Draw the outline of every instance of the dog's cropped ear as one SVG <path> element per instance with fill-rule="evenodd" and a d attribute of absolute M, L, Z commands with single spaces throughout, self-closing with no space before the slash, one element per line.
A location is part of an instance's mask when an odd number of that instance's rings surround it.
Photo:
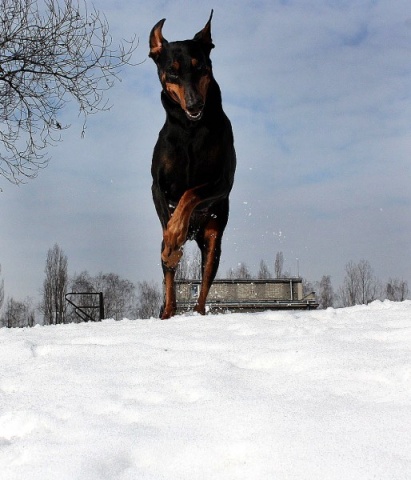
<path fill-rule="evenodd" d="M 213 15 L 213 8 L 211 11 L 210 17 L 207 23 L 203 29 L 194 36 L 193 40 L 196 41 L 200 42 L 208 49 L 208 53 L 210 52 L 213 47 L 214 49 L 214 44 L 212 43 L 211 32 L 211 22 Z"/>
<path fill-rule="evenodd" d="M 162 34 L 162 28 L 166 19 L 162 19 L 155 25 L 151 31 L 149 40 L 150 48 L 149 57 L 156 61 L 161 53 L 163 45 L 169 43 L 164 38 Z"/>

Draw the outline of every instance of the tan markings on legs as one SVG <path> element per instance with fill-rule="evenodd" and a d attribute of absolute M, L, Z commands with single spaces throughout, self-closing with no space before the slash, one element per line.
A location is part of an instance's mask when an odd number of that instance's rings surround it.
<path fill-rule="evenodd" d="M 205 306 L 207 297 L 218 267 L 219 259 L 221 252 L 221 235 L 216 220 L 210 222 L 206 228 L 204 235 L 204 242 L 206 250 L 206 255 L 204 262 L 202 280 L 200 293 L 194 310 L 203 315 L 205 314 Z"/>
<path fill-rule="evenodd" d="M 164 277 L 165 279 L 165 300 L 164 309 L 162 314 L 161 319 L 167 319 L 171 317 L 175 314 L 176 310 L 176 299 L 174 281 L 175 271 L 165 271 Z"/>
<path fill-rule="evenodd" d="M 169 238 L 170 238 L 165 231 L 163 235 L 164 239 L 165 246 L 161 256 L 163 263 L 169 268 L 176 268 L 183 254 L 182 245 L 180 246 L 171 247 L 171 243 L 169 244 L 167 243 Z"/>
<path fill-rule="evenodd" d="M 164 247 L 162 254 L 162 262 L 169 268 L 176 268 L 177 265 L 182 255 L 181 248 L 184 244 L 187 238 L 189 224 L 190 218 L 195 207 L 201 203 L 202 199 L 196 194 L 196 190 L 201 187 L 196 187 L 185 192 L 181 198 L 174 212 L 167 225 L 167 228 L 163 231 Z"/>

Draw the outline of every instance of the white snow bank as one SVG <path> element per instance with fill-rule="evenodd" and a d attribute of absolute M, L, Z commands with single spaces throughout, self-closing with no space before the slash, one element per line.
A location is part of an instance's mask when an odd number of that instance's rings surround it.
<path fill-rule="evenodd" d="M 411 479 L 411 302 L 393 303 L 387 302 L 337 310 L 177 317 L 170 320 L 106 321 L 102 323 L 0 330 L 0 479 L 5 480 L 92 480 L 277 479 L 389 479 Z"/>

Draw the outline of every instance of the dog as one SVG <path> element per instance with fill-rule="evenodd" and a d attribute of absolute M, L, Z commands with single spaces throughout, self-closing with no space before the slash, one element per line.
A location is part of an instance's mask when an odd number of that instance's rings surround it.
<path fill-rule="evenodd" d="M 163 320 L 173 316 L 177 309 L 174 279 L 184 244 L 188 240 L 195 240 L 201 252 L 202 283 L 194 311 L 204 315 L 207 295 L 217 272 L 220 260 L 222 236 L 229 217 L 229 195 L 233 185 L 236 166 L 236 157 L 231 124 L 222 107 L 221 91 L 213 75 L 210 53 L 214 47 L 211 36 L 211 21 L 213 14 L 213 10 L 205 27 L 190 40 L 169 42 L 163 37 L 162 30 L 165 19 L 160 20 L 151 31 L 149 39 L 150 50 L 149 55 L 155 62 L 162 88 L 161 101 L 166 113 L 166 119 L 154 148 L 151 171 L 153 180 L 152 189 L 153 200 L 163 231 L 161 258 L 165 287 L 165 299 L 160 315 Z"/>

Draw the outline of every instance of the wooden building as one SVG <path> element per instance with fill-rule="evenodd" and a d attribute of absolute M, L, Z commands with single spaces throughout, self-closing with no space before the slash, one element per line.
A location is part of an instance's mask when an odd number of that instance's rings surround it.
<path fill-rule="evenodd" d="M 286 278 L 263 280 L 218 279 L 214 281 L 207 299 L 207 306 L 211 312 L 253 312 L 274 309 L 314 309 L 318 307 L 314 291 L 307 295 L 303 294 L 302 278 Z M 192 309 L 196 302 L 200 288 L 201 280 L 176 280 L 176 295 L 179 314 Z"/>

